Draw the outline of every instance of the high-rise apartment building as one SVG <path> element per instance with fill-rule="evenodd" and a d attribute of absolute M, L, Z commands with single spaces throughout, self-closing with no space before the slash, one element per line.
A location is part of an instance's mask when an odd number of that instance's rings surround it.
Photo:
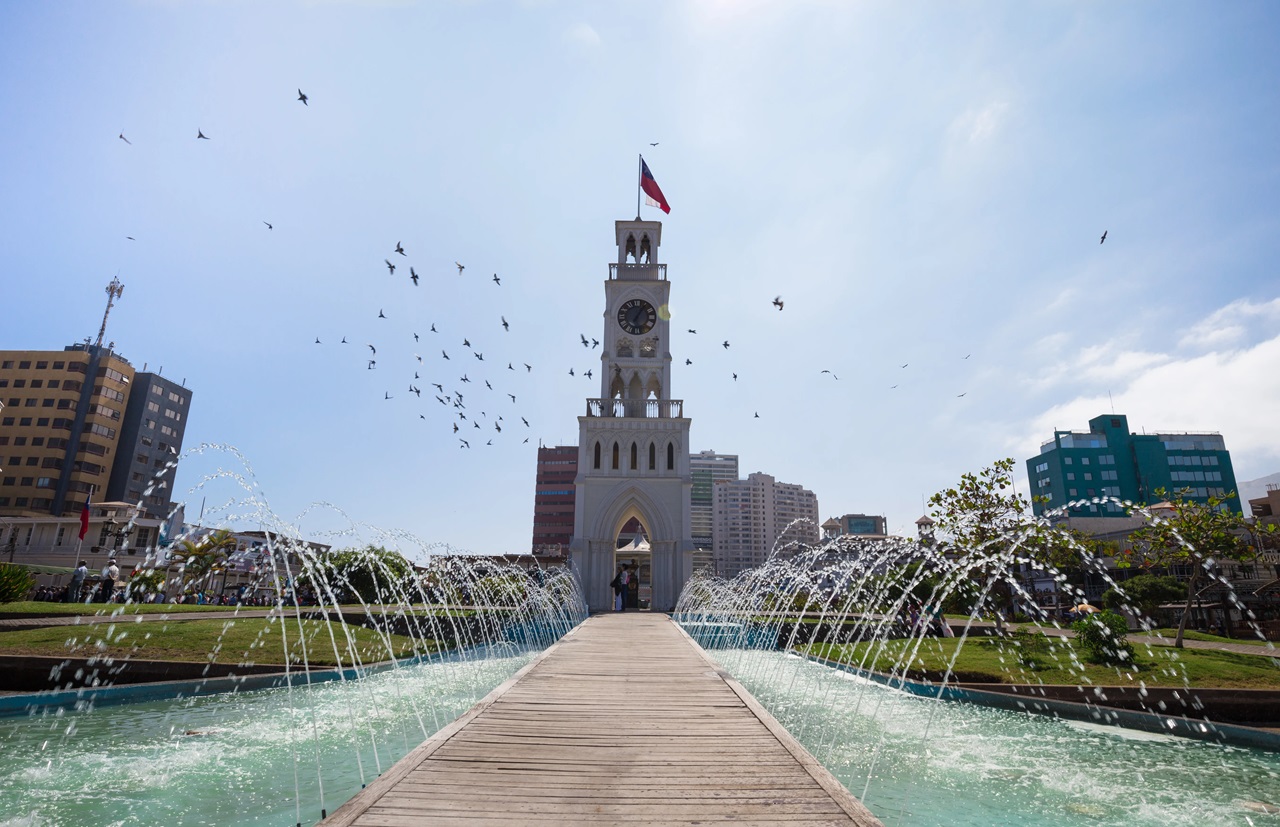
<path fill-rule="evenodd" d="M 714 550 L 714 506 L 713 487 L 717 482 L 738 480 L 738 455 L 718 454 L 713 450 L 705 450 L 690 456 L 690 469 L 692 480 L 690 503 L 690 524 L 691 536 L 695 546 L 693 564 L 694 570 L 709 569 L 717 573 Z"/>
<path fill-rule="evenodd" d="M 725 481 L 713 485 L 714 510 L 713 537 L 717 569 L 721 576 L 732 577 L 747 569 L 763 564 L 775 549 L 796 542 L 811 545 L 819 541 L 819 505 L 815 494 L 799 485 L 777 482 L 773 476 L 756 472 L 743 480 Z"/>
<path fill-rule="evenodd" d="M 532 546 L 532 551 L 536 554 L 563 550 L 566 554 L 573 535 L 575 509 L 575 480 L 578 468 L 578 445 L 543 447 L 538 448 Z"/>
<path fill-rule="evenodd" d="M 1036 515 L 1073 503 L 1080 503 L 1070 508 L 1070 516 L 1095 517 L 1126 517 L 1124 509 L 1112 501 L 1088 502 L 1094 498 L 1108 497 L 1151 505 L 1161 499 L 1158 490 L 1169 492 L 1186 490 L 1188 498 L 1202 501 L 1208 497 L 1234 494 L 1228 501 L 1230 509 L 1241 511 L 1231 459 L 1222 436 L 1217 433 L 1130 433 L 1125 415 L 1110 414 L 1090 419 L 1088 432 L 1055 431 L 1052 439 L 1042 444 L 1040 454 L 1025 461 Z"/>
<path fill-rule="evenodd" d="M 174 467 L 164 467 L 180 453 L 191 391 L 154 374 L 138 372 L 109 346 L 76 344 L 59 351 L 0 351 L 0 472 L 0 515 L 48 514 L 56 516 L 80 511 L 86 500 L 140 503 L 145 514 L 162 518 L 171 508 Z"/>

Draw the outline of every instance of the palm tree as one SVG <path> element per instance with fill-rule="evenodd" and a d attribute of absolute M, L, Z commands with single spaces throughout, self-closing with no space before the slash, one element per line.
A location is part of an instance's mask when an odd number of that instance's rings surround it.
<path fill-rule="evenodd" d="M 178 559 L 180 590 L 183 590 L 199 582 L 220 568 L 227 558 L 229 551 L 235 549 L 238 541 L 229 530 L 222 529 L 213 531 L 196 541 L 185 539 L 178 542 L 174 556 Z"/>

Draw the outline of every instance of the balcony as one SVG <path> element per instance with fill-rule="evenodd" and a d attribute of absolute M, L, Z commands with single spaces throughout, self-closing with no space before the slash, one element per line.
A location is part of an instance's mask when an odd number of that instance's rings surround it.
<path fill-rule="evenodd" d="M 641 264 L 626 263 L 622 264 L 609 264 L 610 280 L 628 280 L 632 281 L 653 280 L 666 281 L 666 265 L 653 263 Z"/>
<path fill-rule="evenodd" d="M 586 399 L 587 405 L 586 416 L 592 418 L 676 419 L 683 418 L 683 400 L 633 400 L 613 398 L 603 399 Z"/>

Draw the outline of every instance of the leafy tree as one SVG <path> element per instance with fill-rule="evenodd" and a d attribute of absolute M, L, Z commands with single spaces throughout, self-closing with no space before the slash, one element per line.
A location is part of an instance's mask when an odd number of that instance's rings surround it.
<path fill-rule="evenodd" d="M 364 602 L 374 604 L 395 600 L 401 589 L 407 589 L 412 573 L 412 566 L 403 555 L 380 546 L 369 545 L 362 548 L 340 549 L 308 563 L 298 579 L 300 585 L 314 586 L 320 596 L 327 594 L 325 586 L 342 600 L 357 596 Z"/>
<path fill-rule="evenodd" d="M 1111 665 L 1134 664 L 1134 652 L 1132 646 L 1126 639 L 1128 628 L 1126 619 L 1115 612 L 1104 611 L 1090 614 L 1072 624 L 1072 628 L 1076 633 L 1076 640 L 1085 653 L 1086 660 L 1091 662 Z"/>
<path fill-rule="evenodd" d="M 36 579 L 25 566 L 6 563 L 0 563 L 0 603 L 6 603 L 25 599 L 29 593 L 36 585 Z"/>
<path fill-rule="evenodd" d="M 1161 604 L 1185 598 L 1187 594 L 1187 587 L 1172 576 L 1161 576 L 1150 573 L 1143 573 L 1126 580 L 1107 590 L 1102 596 L 1102 601 L 1107 608 L 1118 611 L 1131 607 L 1137 608 L 1141 616 L 1149 618 Z"/>
<path fill-rule="evenodd" d="M 929 499 L 930 515 L 934 522 L 934 546 L 951 557 L 962 571 L 979 586 L 979 594 L 986 591 L 986 599 L 995 609 L 997 627 L 1003 634 L 1003 611 L 1013 602 L 1012 567 L 1016 562 L 1027 562 L 1042 568 L 1078 567 L 1082 556 L 1093 554 L 1094 544 L 1078 533 L 1058 530 L 1031 516 L 1029 501 L 1013 490 L 1013 458 L 1005 458 L 978 473 L 965 473 L 956 487 L 935 494 Z"/>
<path fill-rule="evenodd" d="M 1270 536 L 1276 530 L 1274 525 L 1261 528 L 1250 525 L 1241 513 L 1233 511 L 1226 504 L 1234 492 L 1222 497 L 1210 496 L 1203 503 L 1189 499 L 1185 489 L 1173 493 L 1169 502 L 1171 509 L 1167 515 L 1155 515 L 1151 521 L 1132 533 L 1130 537 L 1138 564 L 1162 566 L 1187 565 L 1191 570 L 1191 577 L 1187 586 L 1186 601 L 1175 639 L 1175 648 L 1182 648 L 1184 633 L 1200 583 L 1208 576 L 1207 567 L 1212 561 L 1225 559 L 1239 561 L 1252 559 L 1257 552 L 1251 543 L 1250 529 Z M 1158 489 L 1155 494 L 1163 499 L 1170 496 L 1164 489 Z M 1131 565 L 1132 561 L 1126 559 L 1119 562 L 1119 566 Z"/>

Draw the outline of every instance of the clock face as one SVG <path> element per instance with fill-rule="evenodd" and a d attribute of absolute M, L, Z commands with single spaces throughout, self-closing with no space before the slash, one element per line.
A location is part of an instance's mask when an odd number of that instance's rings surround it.
<path fill-rule="evenodd" d="M 628 333 L 635 335 L 647 333 L 655 326 L 657 318 L 657 312 L 651 304 L 642 299 L 633 299 L 626 302 L 618 309 L 618 322 L 621 328 Z"/>

